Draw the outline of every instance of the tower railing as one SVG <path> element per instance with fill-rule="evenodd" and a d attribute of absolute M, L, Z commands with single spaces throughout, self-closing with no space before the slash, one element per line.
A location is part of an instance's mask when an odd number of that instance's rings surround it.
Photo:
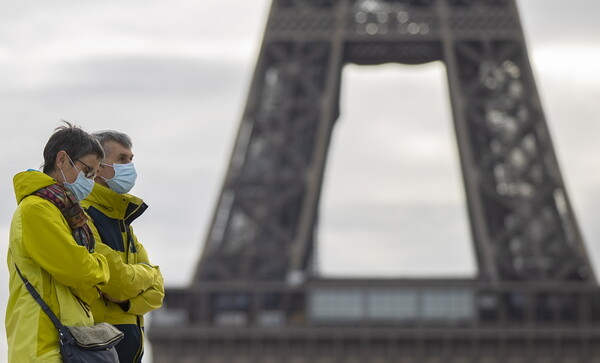
<path fill-rule="evenodd" d="M 587 283 L 507 283 L 492 285 L 469 280 L 419 279 L 377 280 L 342 280 L 328 279 L 311 281 L 299 286 L 277 283 L 238 282 L 201 284 L 186 288 L 172 288 L 167 292 L 164 307 L 153 318 L 153 325 L 173 325 L 203 327 L 221 327 L 230 329 L 288 327 L 342 327 L 346 325 L 370 327 L 400 326 L 413 327 L 467 328 L 502 327 L 524 327 L 550 329 L 554 326 L 562 328 L 598 325 L 600 321 L 600 288 Z"/>

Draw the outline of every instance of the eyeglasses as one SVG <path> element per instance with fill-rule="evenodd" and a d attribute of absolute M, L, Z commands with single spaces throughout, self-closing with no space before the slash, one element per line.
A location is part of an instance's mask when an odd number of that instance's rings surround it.
<path fill-rule="evenodd" d="M 77 161 L 81 163 L 81 164 L 85 166 L 85 168 L 83 171 L 85 178 L 91 179 L 95 179 L 96 175 L 95 169 L 91 167 L 81 160 L 79 159 L 74 160 Z M 74 167 L 77 169 L 75 166 Z"/>

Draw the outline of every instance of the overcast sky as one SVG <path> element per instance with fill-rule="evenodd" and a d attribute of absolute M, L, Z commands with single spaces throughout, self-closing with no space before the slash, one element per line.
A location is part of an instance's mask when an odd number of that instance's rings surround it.
<path fill-rule="evenodd" d="M 135 224 L 136 233 L 148 250 L 153 262 L 160 265 L 168 285 L 187 284 L 197 261 L 226 167 L 246 98 L 270 2 L 266 0 L 174 1 L 117 1 L 38 0 L 0 3 L 0 211 L 0 256 L 6 256 L 9 223 L 16 205 L 12 185 L 14 173 L 41 165 L 44 144 L 62 118 L 89 130 L 116 129 L 132 135 L 139 178 L 133 193 L 145 199 L 151 208 Z M 334 133 L 323 192 L 319 258 L 320 269 L 330 275 L 472 275 L 475 270 L 465 214 L 464 200 L 452 130 L 444 66 L 440 62 L 419 66 L 346 67 L 343 75 L 342 114 Z M 568 190 L 594 263 L 600 264 L 600 230 L 596 208 L 600 203 L 600 107 L 600 25 L 596 20 L 600 4 L 592 0 L 521 0 L 519 4 L 536 80 Z M 0 322 L 2 326 L 7 294 L 6 267 L 0 269 Z M 0 338 L 0 361 L 6 358 L 4 340 Z"/>

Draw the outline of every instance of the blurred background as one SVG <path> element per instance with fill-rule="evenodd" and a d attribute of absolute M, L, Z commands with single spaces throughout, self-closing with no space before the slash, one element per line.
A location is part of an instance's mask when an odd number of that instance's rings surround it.
<path fill-rule="evenodd" d="M 38 168 L 42 162 L 42 148 L 62 118 L 91 131 L 114 128 L 133 137 L 138 183 L 131 193 L 144 198 L 151 208 L 133 226 L 154 263 L 160 265 L 168 287 L 188 284 L 200 253 L 243 110 L 270 5 L 269 0 L 176 1 L 78 2 L 73 0 L 45 1 L 0 3 L 0 215 L 0 255 L 6 256 L 11 215 L 16 205 L 12 187 L 12 175 L 29 168 Z M 319 269 L 326 276 L 474 276 L 475 269 L 450 110 L 445 70 L 441 62 L 417 66 L 387 65 L 372 67 L 346 66 L 342 78 L 341 113 L 332 141 L 322 196 L 318 259 Z M 595 18 L 600 5 L 588 0 L 523 0 L 518 2 L 536 81 L 563 174 L 590 256 L 597 267 L 600 261 L 600 230 L 596 208 L 600 201 L 600 142 L 600 110 L 597 103 L 600 98 L 600 25 Z M 0 267 L 0 321 L 3 325 L 8 290 L 6 267 Z M 0 333 L 0 362 L 6 361 L 6 341 Z M 399 234 L 406 243 L 396 243 Z"/>

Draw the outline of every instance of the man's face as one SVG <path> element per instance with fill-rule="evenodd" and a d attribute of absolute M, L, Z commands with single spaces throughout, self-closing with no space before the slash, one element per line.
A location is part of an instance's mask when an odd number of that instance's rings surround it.
<path fill-rule="evenodd" d="M 134 155 L 130 149 L 114 141 L 108 141 L 103 146 L 105 153 L 105 158 L 98 169 L 96 181 L 102 185 L 107 186 L 105 179 L 111 179 L 115 176 L 115 172 L 112 166 L 114 164 L 126 164 L 132 162 Z"/>

